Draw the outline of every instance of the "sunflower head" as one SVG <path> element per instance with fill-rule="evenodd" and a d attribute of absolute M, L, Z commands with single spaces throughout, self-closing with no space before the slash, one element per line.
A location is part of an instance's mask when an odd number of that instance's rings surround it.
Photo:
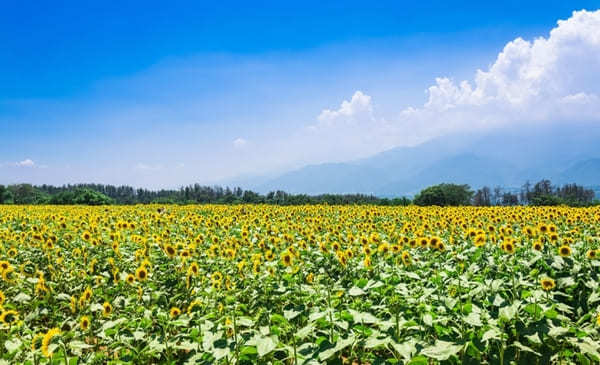
<path fill-rule="evenodd" d="M 166 244 L 164 248 L 164 251 L 167 256 L 171 258 L 175 256 L 177 252 L 176 248 L 172 245 L 170 244 Z"/>
<path fill-rule="evenodd" d="M 34 352 L 39 349 L 40 349 L 42 345 L 42 341 L 44 337 L 44 333 L 38 333 L 32 338 L 31 345 L 31 351 Z"/>
<path fill-rule="evenodd" d="M 81 316 L 80 322 L 79 322 L 81 330 L 84 331 L 88 330 L 90 325 L 90 320 L 88 316 L 83 316 L 82 318 Z"/>
<path fill-rule="evenodd" d="M 54 339 L 60 335 L 60 329 L 58 328 L 53 328 L 48 331 L 44 336 L 42 340 L 42 352 L 44 356 L 50 358 L 53 354 L 53 350 L 49 348 L 51 344 Z"/>
<path fill-rule="evenodd" d="M 282 254 L 281 260 L 284 266 L 288 266 L 288 267 L 292 264 L 292 260 L 293 262 L 292 255 L 288 252 L 284 252 L 286 253 Z"/>
<path fill-rule="evenodd" d="M 146 280 L 148 276 L 148 272 L 145 266 L 141 265 L 136 271 L 136 277 L 138 281 L 142 281 Z"/>
<path fill-rule="evenodd" d="M 103 305 L 103 314 L 105 317 L 111 315 L 113 311 L 113 307 L 112 306 L 109 302 L 105 301 Z"/>
<path fill-rule="evenodd" d="M 181 310 L 177 307 L 172 307 L 170 310 L 170 316 L 171 318 L 175 318 L 179 316 L 181 314 Z"/>
<path fill-rule="evenodd" d="M 506 253 L 513 254 L 515 251 L 515 247 L 514 243 L 513 243 L 509 241 L 504 243 L 504 250 Z"/>
<path fill-rule="evenodd" d="M 12 324 L 18 320 L 18 312 L 17 312 L 13 310 L 6 310 L 1 312 L 0 317 L 0 323 L 7 324 L 9 325 Z"/>
<path fill-rule="evenodd" d="M 567 257 L 571 255 L 572 251 L 572 249 L 567 245 L 564 245 L 560 246 L 558 251 L 559 255 L 563 257 Z"/>
<path fill-rule="evenodd" d="M 401 258 L 404 265 L 410 265 L 411 261 L 411 256 L 409 252 L 408 251 L 404 251 L 402 254 Z"/>
<path fill-rule="evenodd" d="M 548 291 L 549 291 L 555 288 L 556 285 L 554 280 L 550 278 L 542 278 L 540 282 L 543 290 Z"/>

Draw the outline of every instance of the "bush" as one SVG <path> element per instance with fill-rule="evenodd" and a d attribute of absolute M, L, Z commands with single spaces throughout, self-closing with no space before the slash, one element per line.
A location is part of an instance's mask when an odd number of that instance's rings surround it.
<path fill-rule="evenodd" d="M 73 191 L 66 191 L 53 195 L 50 199 L 50 204 L 65 205 L 105 205 L 114 204 L 114 200 L 101 193 L 88 189 L 78 189 Z"/>
<path fill-rule="evenodd" d="M 423 189 L 413 200 L 414 204 L 422 206 L 438 205 L 439 206 L 453 206 L 470 205 L 471 198 L 474 194 L 469 185 L 463 184 L 464 185 L 450 184 L 440 184 Z"/>

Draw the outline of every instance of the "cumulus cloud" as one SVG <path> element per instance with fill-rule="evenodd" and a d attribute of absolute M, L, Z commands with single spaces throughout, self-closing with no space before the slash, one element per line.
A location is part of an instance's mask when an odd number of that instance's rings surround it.
<path fill-rule="evenodd" d="M 240 149 L 246 146 L 247 144 L 247 140 L 244 140 L 246 139 L 240 137 L 240 138 L 235 139 L 233 142 L 233 147 L 237 149 Z"/>
<path fill-rule="evenodd" d="M 20 161 L 14 164 L 17 166 L 20 167 L 34 167 L 35 165 L 34 161 L 33 161 L 30 159 L 27 159 Z"/>
<path fill-rule="evenodd" d="M 332 110 L 326 109 L 322 111 L 318 117 L 318 119 L 321 124 L 330 125 L 335 123 L 338 121 L 344 121 L 368 118 L 371 119 L 373 110 L 371 102 L 371 96 L 365 94 L 361 91 L 356 91 L 350 101 L 344 100 L 338 110 Z"/>
<path fill-rule="evenodd" d="M 26 159 L 21 161 L 15 162 L 10 162 L 0 163 L 0 167 L 23 167 L 27 168 L 40 167 L 47 167 L 44 165 L 39 166 L 32 160 L 30 159 Z"/>
<path fill-rule="evenodd" d="M 558 21 L 547 37 L 540 37 L 530 41 L 519 38 L 507 43 L 491 65 L 485 70 L 477 70 L 473 80 L 456 82 L 447 77 L 435 78 L 435 84 L 427 89 L 428 100 L 421 106 L 404 108 L 395 116 L 380 118 L 374 115 L 370 97 L 357 90 L 350 101 L 344 101 L 338 110 L 323 110 L 317 118 L 319 123 L 311 128 L 336 128 L 340 136 L 356 139 L 358 134 L 378 145 L 381 150 L 388 145 L 411 145 L 447 133 L 516 125 L 520 123 L 571 122 L 596 120 L 600 114 L 600 11 L 574 11 L 570 19 Z M 360 128 L 347 128 L 350 124 Z"/>

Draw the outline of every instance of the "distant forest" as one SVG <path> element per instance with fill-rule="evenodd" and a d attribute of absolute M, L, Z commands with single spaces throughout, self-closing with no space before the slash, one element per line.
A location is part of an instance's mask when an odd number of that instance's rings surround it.
<path fill-rule="evenodd" d="M 126 186 L 118 186 L 98 184 L 81 184 L 57 186 L 47 185 L 16 184 L 5 186 L 0 184 L 0 204 L 74 204 L 97 205 L 115 204 L 124 205 L 157 203 L 162 204 L 242 204 L 240 203 L 286 205 L 319 204 L 341 205 L 362 204 L 403 206 L 412 204 L 449 206 L 450 205 L 501 206 L 524 205 L 557 205 L 586 206 L 600 204 L 592 190 L 576 184 L 568 184 L 561 186 L 553 186 L 549 180 L 542 180 L 534 184 L 527 182 L 519 189 L 494 188 L 486 187 L 473 191 L 469 185 L 441 184 L 425 188 L 411 200 L 407 197 L 387 198 L 364 194 L 326 194 L 318 195 L 292 194 L 281 191 L 274 191 L 263 195 L 249 190 L 217 186 L 189 185 L 176 190 L 172 189 L 151 190 Z"/>

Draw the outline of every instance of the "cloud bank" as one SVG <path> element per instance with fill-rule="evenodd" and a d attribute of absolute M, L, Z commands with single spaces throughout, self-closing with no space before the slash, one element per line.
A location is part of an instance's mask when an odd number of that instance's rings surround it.
<path fill-rule="evenodd" d="M 386 118 L 376 116 L 369 96 L 357 90 L 350 101 L 344 101 L 338 110 L 325 109 L 318 116 L 319 123 L 311 128 L 330 135 L 337 135 L 340 140 L 372 142 L 367 150 L 382 150 L 391 145 L 412 145 L 444 134 L 518 125 L 522 123 L 544 123 L 588 121 L 597 119 L 600 114 L 600 11 L 582 11 L 574 11 L 568 20 L 560 20 L 547 37 L 542 37 L 529 41 L 519 38 L 507 43 L 487 70 L 477 70 L 473 80 L 456 82 L 447 77 L 436 78 L 436 83 L 427 89 L 428 100 L 421 107 L 408 107 L 400 111 L 399 115 Z"/>

